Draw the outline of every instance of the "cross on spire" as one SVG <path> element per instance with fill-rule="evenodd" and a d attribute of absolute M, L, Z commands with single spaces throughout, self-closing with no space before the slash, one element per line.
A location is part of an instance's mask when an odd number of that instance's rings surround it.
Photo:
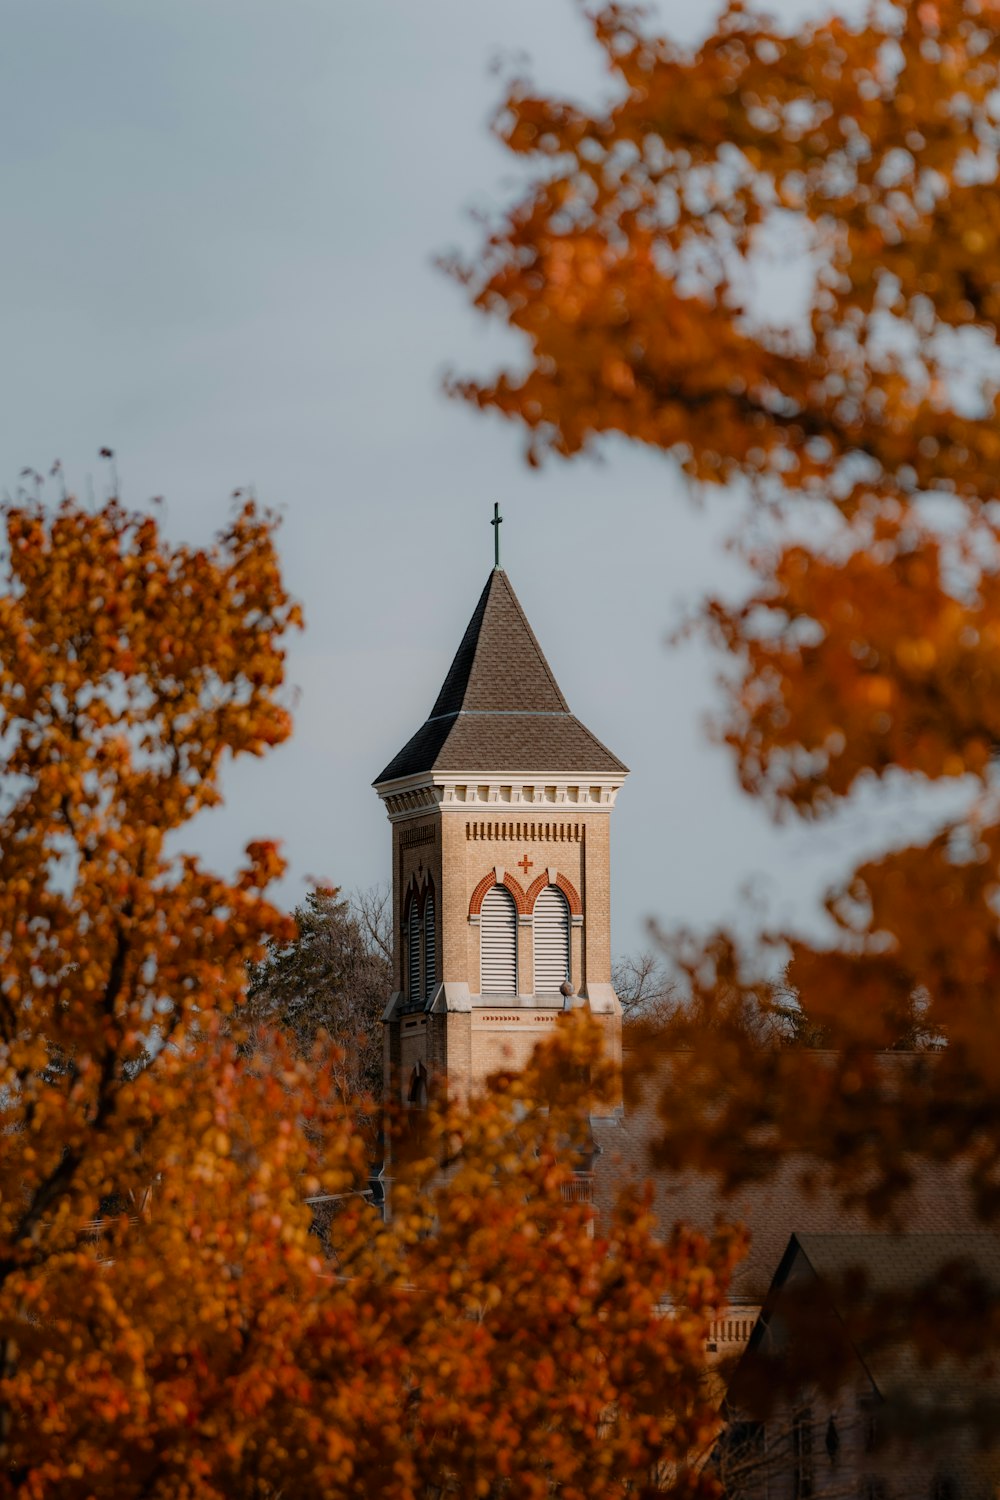
<path fill-rule="evenodd" d="M 495 569 L 500 570 L 500 527 L 504 518 L 500 515 L 498 503 L 494 503 L 494 515 L 490 524 L 494 529 L 495 553 Z"/>

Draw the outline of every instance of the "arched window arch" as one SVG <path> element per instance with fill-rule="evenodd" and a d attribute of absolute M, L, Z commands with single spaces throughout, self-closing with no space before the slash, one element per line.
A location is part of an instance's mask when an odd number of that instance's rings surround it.
<path fill-rule="evenodd" d="M 425 897 L 423 918 L 424 934 L 424 998 L 429 999 L 433 991 L 436 979 L 436 936 L 434 890 L 430 886 Z"/>
<path fill-rule="evenodd" d="M 407 955 L 407 999 L 411 1002 L 419 1001 L 423 995 L 421 980 L 421 922 L 417 899 L 412 897 L 409 904 L 406 929 Z"/>
<path fill-rule="evenodd" d="M 561 986 L 569 977 L 570 955 L 570 914 L 567 902 L 561 890 L 550 884 L 543 887 L 536 898 L 533 911 L 534 963 L 534 993 L 538 995 L 558 995 Z"/>
<path fill-rule="evenodd" d="M 481 947 L 481 994 L 514 997 L 517 993 L 516 931 L 517 918 L 514 900 L 505 886 L 495 884 L 488 890 L 482 903 L 480 921 Z"/>

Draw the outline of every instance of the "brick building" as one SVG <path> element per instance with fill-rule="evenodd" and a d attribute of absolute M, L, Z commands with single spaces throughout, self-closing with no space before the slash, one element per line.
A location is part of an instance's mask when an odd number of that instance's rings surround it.
<path fill-rule="evenodd" d="M 928 1361 L 912 1316 L 889 1318 L 884 1298 L 907 1298 L 919 1318 L 927 1302 L 945 1292 L 950 1324 L 980 1308 L 986 1325 L 1000 1296 L 1000 1238 L 990 1232 L 876 1233 L 793 1234 L 779 1262 L 749 1342 L 730 1381 L 728 1397 L 734 1416 L 719 1447 L 718 1466 L 729 1500 L 963 1500 L 993 1500 L 1000 1477 L 1000 1377 L 988 1337 L 976 1348 L 960 1335 L 955 1345 L 963 1351 Z"/>
<path fill-rule="evenodd" d="M 576 993 L 600 1021 L 611 1056 L 621 1055 L 621 1008 L 611 982 L 609 819 L 628 770 L 570 711 L 505 573 L 498 566 L 491 572 L 430 715 L 374 782 L 392 825 L 395 986 L 385 1014 L 385 1077 L 410 1102 L 418 1102 L 443 1081 L 460 1096 L 502 1067 L 518 1067 Z"/>

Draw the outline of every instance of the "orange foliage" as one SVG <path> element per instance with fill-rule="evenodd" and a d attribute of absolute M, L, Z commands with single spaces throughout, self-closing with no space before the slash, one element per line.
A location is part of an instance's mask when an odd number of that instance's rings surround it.
<path fill-rule="evenodd" d="M 0 1163 L 0 1275 L 31 1264 L 72 1236 L 112 1185 L 100 1151 L 118 1147 L 120 1100 L 151 1049 L 182 1045 L 190 1024 L 231 1008 L 241 996 L 246 955 L 286 923 L 260 892 L 282 865 L 272 844 L 252 843 L 236 883 L 226 883 L 165 845 L 173 830 L 217 800 L 221 759 L 281 741 L 291 727 L 279 696 L 284 665 L 278 638 L 300 615 L 281 587 L 270 521 L 245 504 L 212 550 L 167 549 L 153 521 L 110 503 L 94 515 L 68 501 L 51 517 L 36 507 L 6 509 L 9 578 L 0 603 L 0 734 L 7 772 L 0 821 L 0 1072 L 4 1135 L 12 1145 Z"/>
<path fill-rule="evenodd" d="M 491 231 L 478 264 L 463 269 L 476 305 L 525 335 L 526 366 L 487 382 L 453 381 L 454 392 L 525 425 L 532 457 L 575 454 L 612 432 L 666 451 L 694 482 L 740 482 L 761 504 L 763 542 L 747 552 L 759 583 L 745 605 L 710 601 L 705 621 L 731 658 L 725 733 L 746 788 L 780 812 L 823 816 L 866 781 L 902 773 L 928 782 L 967 776 L 975 805 L 930 842 L 866 863 L 829 900 L 837 936 L 828 948 L 770 934 L 792 957 L 789 981 L 834 1048 L 824 1060 L 800 1052 L 747 1056 L 746 1006 L 765 1016 L 772 1001 L 732 936 L 676 945 L 696 1004 L 663 1045 L 663 1159 L 714 1169 L 730 1186 L 801 1150 L 830 1165 L 841 1188 L 884 1213 L 909 1182 L 916 1159 L 969 1163 L 981 1212 L 1000 1211 L 1000 1113 L 995 1021 L 1000 982 L 1000 815 L 993 767 L 1000 738 L 1000 513 L 996 491 L 1000 438 L 999 8 L 988 0 L 880 0 L 856 26 L 835 15 L 785 34 L 753 10 L 734 2 L 694 53 L 648 35 L 628 6 L 606 6 L 591 23 L 616 87 L 608 108 L 589 111 L 513 83 L 495 125 L 509 151 L 535 160 L 529 186 Z M 949 1044 L 933 1068 L 878 1062 L 916 1004 L 927 1036 Z M 782 294 L 754 295 L 758 270 L 779 251 L 805 287 L 801 316 Z"/>
<path fill-rule="evenodd" d="M 689 1462 L 704 1456 L 718 1426 L 704 1380 L 705 1321 L 719 1308 L 741 1237 L 678 1232 L 659 1244 L 646 1198 L 625 1195 L 613 1217 L 595 1227 L 589 1205 L 565 1200 L 589 1100 L 583 1078 L 599 1042 L 586 1020 L 568 1024 L 523 1079 L 501 1078 L 466 1110 L 444 1107 L 398 1137 L 391 1223 L 383 1224 L 365 1199 L 367 1132 L 337 1081 L 336 1060 L 290 1054 L 277 1038 L 247 1061 L 221 1038 L 243 996 L 246 963 L 268 937 L 289 938 L 288 923 L 264 900 L 263 887 L 282 867 L 272 844 L 250 844 L 245 869 L 227 883 L 166 842 L 197 810 L 217 802 L 221 759 L 283 739 L 281 634 L 300 617 L 281 586 L 270 519 L 245 505 L 210 551 L 168 547 L 153 521 L 110 504 L 93 515 L 69 501 L 53 516 L 36 507 L 8 509 L 9 577 L 0 604 L 0 730 L 9 768 L 0 827 L 0 1494 L 36 1497 L 208 1497 L 493 1495 L 603 1497 L 642 1492 L 655 1470 L 683 1494 L 715 1493 Z M 328 1218 L 325 1239 L 314 1234 L 312 1199 Z M 606 1070 L 594 1066 L 591 1090 L 611 1087 Z"/>

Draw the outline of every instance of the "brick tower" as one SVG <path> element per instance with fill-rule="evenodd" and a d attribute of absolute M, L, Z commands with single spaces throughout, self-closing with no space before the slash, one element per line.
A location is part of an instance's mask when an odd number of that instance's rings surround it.
<path fill-rule="evenodd" d="M 620 1058 L 622 1010 L 611 983 L 609 817 L 628 769 L 572 715 L 503 570 L 497 565 L 487 582 L 429 717 L 374 782 L 393 829 L 394 990 L 385 1013 L 385 1079 L 401 1100 L 418 1106 L 442 1085 L 461 1096 L 498 1068 L 521 1065 L 567 1004 L 586 1002 L 604 1027 L 608 1052 Z M 561 992 L 567 980 L 579 999 L 575 1002 Z"/>

